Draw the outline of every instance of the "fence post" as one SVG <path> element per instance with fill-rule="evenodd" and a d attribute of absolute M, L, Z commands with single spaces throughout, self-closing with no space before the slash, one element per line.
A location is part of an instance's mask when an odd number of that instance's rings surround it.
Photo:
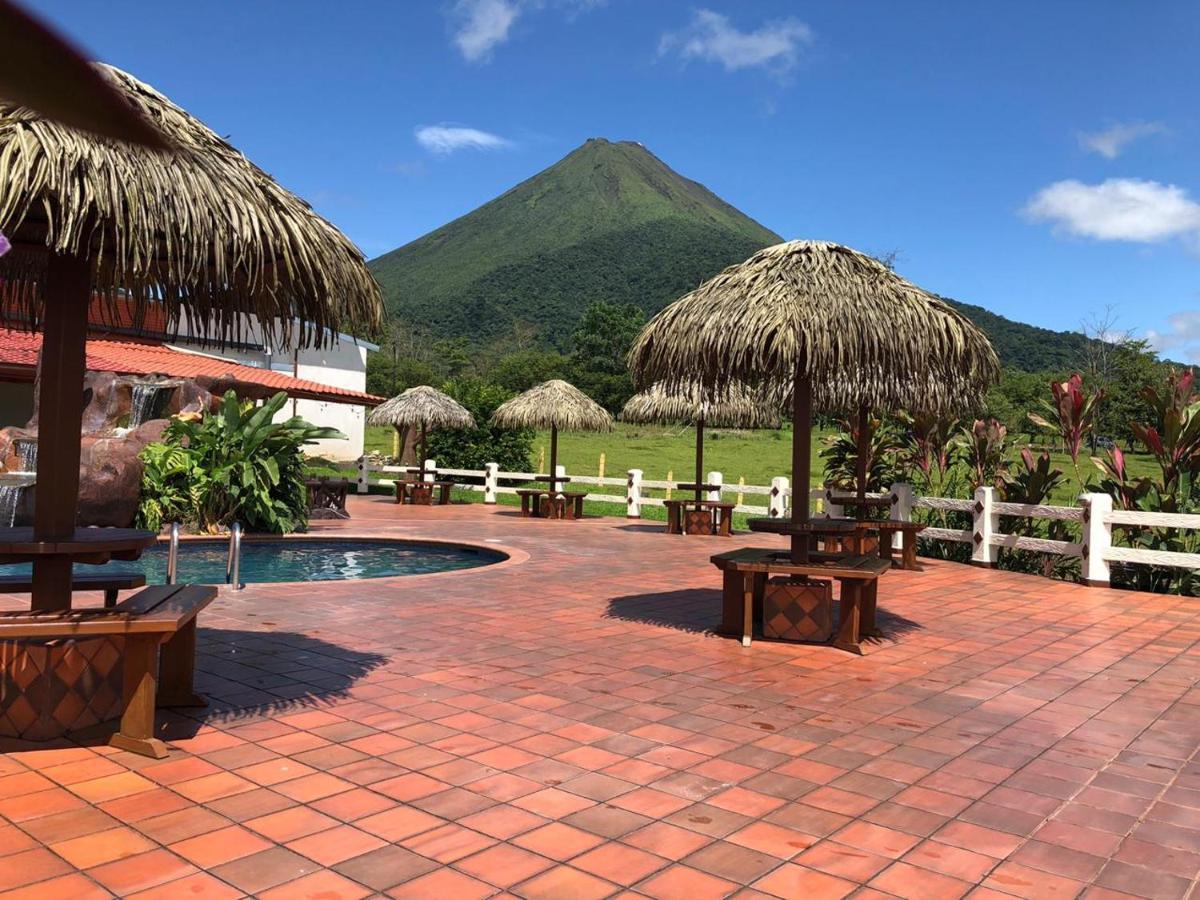
<path fill-rule="evenodd" d="M 978 487 L 974 497 L 972 532 L 972 564 L 984 567 L 994 567 L 997 561 L 999 548 L 992 545 L 991 539 L 999 530 L 999 515 L 993 509 L 995 489 L 991 487 Z"/>
<path fill-rule="evenodd" d="M 555 471 L 553 474 L 557 477 L 563 478 L 567 476 L 567 471 L 565 465 L 559 464 L 555 466 Z M 559 493 L 561 493 L 563 489 L 563 482 L 554 482 L 550 487 L 557 487 Z"/>
<path fill-rule="evenodd" d="M 708 473 L 707 478 L 707 483 L 714 486 L 716 489 L 707 492 L 707 500 L 715 502 L 720 502 L 721 498 L 721 490 L 723 486 L 723 474 L 718 471 L 713 471 Z"/>
<path fill-rule="evenodd" d="M 434 459 L 425 459 L 422 468 L 425 473 L 422 479 L 427 482 L 432 482 L 436 480 L 436 475 L 437 461 Z"/>
<path fill-rule="evenodd" d="M 597 479 L 602 483 L 605 476 L 605 469 L 606 457 L 604 452 L 601 452 L 599 457 L 598 474 Z"/>
<path fill-rule="evenodd" d="M 744 493 L 742 489 L 745 485 L 745 476 L 739 476 L 738 485 L 739 490 L 736 496 L 736 506 L 740 507 L 744 505 Z"/>
<path fill-rule="evenodd" d="M 787 507 L 786 496 L 789 483 L 786 477 L 778 476 L 771 479 L 769 502 L 769 509 L 768 514 L 770 518 L 781 518 L 785 515 Z"/>
<path fill-rule="evenodd" d="M 1083 508 L 1081 578 L 1082 583 L 1091 586 L 1109 586 L 1111 574 L 1109 561 L 1105 558 L 1112 545 L 1112 528 L 1107 519 L 1113 508 L 1112 497 L 1106 494 L 1084 493 L 1079 497 Z"/>
<path fill-rule="evenodd" d="M 358 474 L 356 492 L 360 494 L 368 493 L 369 489 L 368 480 L 369 464 L 365 454 L 358 459 Z"/>
<path fill-rule="evenodd" d="M 898 483 L 890 486 L 891 501 L 892 503 L 889 515 L 890 520 L 905 522 L 912 521 L 913 503 L 914 495 L 911 485 L 904 483 Z M 902 549 L 903 537 L 901 533 L 897 532 L 892 537 L 893 549 Z"/>
<path fill-rule="evenodd" d="M 674 481 L 673 470 L 668 470 L 667 476 L 666 478 L 667 486 L 665 490 L 665 499 L 669 500 L 672 499 L 672 485 Z"/>
<path fill-rule="evenodd" d="M 497 500 L 498 476 L 499 467 L 497 463 L 491 462 L 485 464 L 484 471 L 484 504 L 495 504 Z"/>
<path fill-rule="evenodd" d="M 627 473 L 627 518 L 640 518 L 640 511 L 643 471 L 639 469 L 630 469 Z"/>

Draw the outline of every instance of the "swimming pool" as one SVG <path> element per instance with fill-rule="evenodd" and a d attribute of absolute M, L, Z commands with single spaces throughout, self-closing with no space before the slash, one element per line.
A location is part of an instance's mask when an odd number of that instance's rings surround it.
<path fill-rule="evenodd" d="M 391 577 L 468 569 L 492 564 L 507 559 L 505 554 L 484 548 L 413 541 L 377 540 L 284 539 L 280 540 L 247 540 L 242 544 L 241 581 L 246 584 L 274 582 L 299 582 Z M 225 580 L 228 545 L 225 540 L 191 540 L 180 543 L 177 578 L 182 583 L 223 584 Z M 151 585 L 166 581 L 167 549 L 163 543 L 148 550 L 136 562 L 114 562 L 104 566 L 76 565 L 77 572 L 143 572 Z M 30 565 L 0 565 L 0 574 L 29 574 Z"/>

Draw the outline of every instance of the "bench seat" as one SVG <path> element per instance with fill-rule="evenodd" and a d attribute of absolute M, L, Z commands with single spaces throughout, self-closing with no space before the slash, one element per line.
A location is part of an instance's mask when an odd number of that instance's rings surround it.
<path fill-rule="evenodd" d="M 72 576 L 72 592 L 91 591 L 102 591 L 104 595 L 104 605 L 107 609 L 115 606 L 119 591 L 144 587 L 146 583 L 145 575 L 140 573 L 109 574 L 100 572 L 94 573 L 76 573 Z M 0 575 L 0 593 L 32 593 L 32 577 L 23 575 Z"/>
<path fill-rule="evenodd" d="M 165 744 L 153 735 L 155 706 L 189 706 L 206 705 L 193 689 L 197 614 L 216 598 L 217 587 L 202 585 L 153 585 L 108 609 L 82 609 L 48 612 L 0 611 L 0 640 L 40 639 L 47 640 L 112 636 L 123 638 L 123 686 L 122 713 L 119 728 L 109 741 L 112 746 L 157 759 L 168 755 Z"/>

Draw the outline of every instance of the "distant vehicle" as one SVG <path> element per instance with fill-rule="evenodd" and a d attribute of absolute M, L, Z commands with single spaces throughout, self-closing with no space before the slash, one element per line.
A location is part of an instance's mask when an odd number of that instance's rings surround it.
<path fill-rule="evenodd" d="M 1104 449 L 1112 449 L 1115 447 L 1115 443 L 1111 438 L 1102 436 L 1095 437 L 1095 443 L 1096 447 Z"/>

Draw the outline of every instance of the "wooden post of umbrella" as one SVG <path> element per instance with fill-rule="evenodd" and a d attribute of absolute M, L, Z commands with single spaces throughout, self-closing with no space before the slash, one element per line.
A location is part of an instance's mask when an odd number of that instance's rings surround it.
<path fill-rule="evenodd" d="M 703 467 L 705 416 L 702 410 L 696 421 L 695 482 L 695 500 L 698 509 L 702 499 L 701 487 L 703 483 Z"/>
<path fill-rule="evenodd" d="M 809 557 L 809 535 L 800 528 L 809 522 L 812 400 L 812 383 L 810 377 L 804 373 L 802 364 L 798 361 L 795 369 L 793 395 L 793 444 L 792 451 L 793 489 L 791 513 L 792 532 L 790 536 L 791 559 L 796 565 L 807 564 Z"/>
<path fill-rule="evenodd" d="M 865 504 L 868 475 L 867 458 L 870 451 L 870 428 L 869 409 L 866 404 L 861 404 L 858 411 L 857 436 L 858 440 L 856 464 L 857 499 L 860 503 L 857 507 L 856 518 L 861 519 L 865 518 Z"/>
<path fill-rule="evenodd" d="M 47 265 L 41 369 L 38 403 L 38 479 L 34 523 L 34 539 L 43 543 L 71 539 L 74 534 L 79 485 L 80 441 L 86 361 L 87 313 L 91 283 L 89 262 L 84 258 L 50 254 Z M 72 558 L 58 555 L 39 558 L 33 564 L 31 608 L 36 611 L 69 610 L 71 603 Z"/>
<path fill-rule="evenodd" d="M 550 490 L 553 495 L 557 495 L 559 484 L 557 473 L 557 443 L 558 433 L 556 424 L 551 424 L 551 451 L 550 456 L 549 479 Z"/>

